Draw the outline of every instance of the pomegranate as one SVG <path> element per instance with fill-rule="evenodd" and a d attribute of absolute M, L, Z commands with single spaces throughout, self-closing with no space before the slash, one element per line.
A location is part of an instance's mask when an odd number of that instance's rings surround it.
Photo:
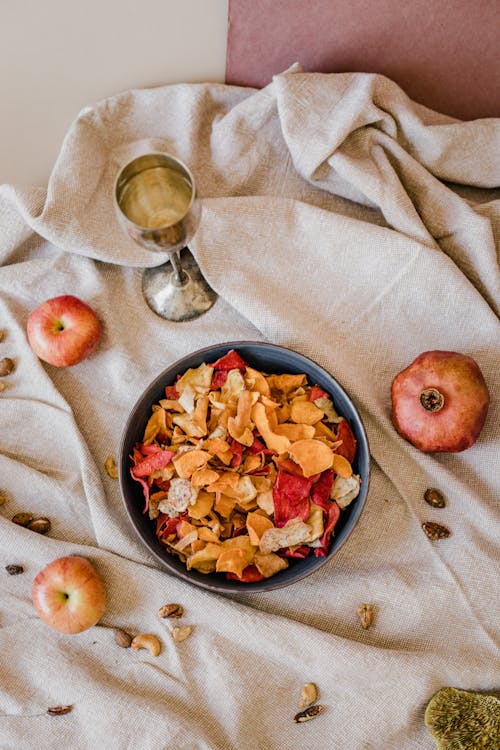
<path fill-rule="evenodd" d="M 485 420 L 489 404 L 489 392 L 479 366 L 470 356 L 455 352 L 435 350 L 422 353 L 393 379 L 391 391 L 392 401 L 392 418 L 396 431 L 423 452 L 460 452 L 472 446 L 479 435 Z"/>

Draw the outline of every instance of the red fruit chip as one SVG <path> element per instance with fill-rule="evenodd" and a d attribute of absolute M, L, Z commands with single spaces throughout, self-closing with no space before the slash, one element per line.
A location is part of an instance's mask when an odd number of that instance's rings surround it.
<path fill-rule="evenodd" d="M 322 508 L 328 513 L 331 502 L 329 498 L 334 479 L 334 474 L 333 470 L 325 470 L 320 476 L 317 482 L 312 485 L 311 498 L 314 503 Z"/>
<path fill-rule="evenodd" d="M 212 379 L 211 387 L 213 390 L 221 388 L 225 383 L 227 379 L 228 370 L 216 370 Z"/>
<path fill-rule="evenodd" d="M 283 527 L 290 519 L 299 518 L 305 522 L 309 516 L 310 508 L 310 492 L 313 480 L 302 477 L 289 474 L 279 469 L 277 474 L 276 481 L 273 488 L 274 514 L 274 518 L 276 527 Z"/>
<path fill-rule="evenodd" d="M 179 395 L 174 384 L 171 386 L 166 386 L 165 389 L 165 394 L 167 399 L 172 400 L 178 400 L 179 396 Z"/>
<path fill-rule="evenodd" d="M 337 448 L 335 452 L 344 457 L 352 464 L 356 455 L 357 443 L 350 426 L 344 418 L 339 424 L 337 430 L 337 439 L 343 441 L 341 445 Z"/>
<path fill-rule="evenodd" d="M 255 582 L 263 580 L 265 576 L 263 576 L 255 565 L 249 565 L 243 569 L 241 577 L 234 573 L 226 572 L 226 578 L 232 580 L 237 580 L 243 582 Z"/>
<path fill-rule="evenodd" d="M 330 541 L 331 535 L 340 515 L 340 509 L 336 502 L 332 502 L 328 510 L 326 526 L 324 533 L 320 540 L 321 546 L 315 548 L 315 556 L 320 557 L 325 557 L 327 554 Z"/>
<path fill-rule="evenodd" d="M 138 463 L 130 470 L 134 479 L 138 479 L 142 477 L 149 476 L 153 471 L 164 468 L 169 463 L 175 454 L 173 451 L 163 450 L 159 450 Z"/>
<path fill-rule="evenodd" d="M 227 354 L 220 358 L 215 362 L 210 364 L 210 366 L 217 370 L 223 370 L 228 371 L 234 369 L 238 369 L 242 371 L 246 370 L 247 364 L 240 356 L 235 350 L 230 350 Z"/>
<path fill-rule="evenodd" d="M 317 399 L 327 397 L 325 398 L 330 398 L 329 394 L 317 385 L 313 385 L 315 386 L 311 386 L 309 394 L 309 401 L 314 401 Z"/>

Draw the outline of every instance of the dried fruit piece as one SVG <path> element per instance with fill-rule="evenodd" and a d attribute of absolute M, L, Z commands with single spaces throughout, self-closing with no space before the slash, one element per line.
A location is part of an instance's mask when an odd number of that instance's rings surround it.
<path fill-rule="evenodd" d="M 5 569 L 9 575 L 16 575 L 20 574 L 24 572 L 24 570 L 23 566 L 14 564 L 10 564 L 10 565 L 5 566 Z"/>
<path fill-rule="evenodd" d="M 500 694 L 496 693 L 488 694 L 462 690 L 450 687 L 446 687 L 441 689 L 432 697 L 427 706 L 424 719 L 431 736 L 436 740 L 437 750 L 482 749 L 494 750 L 499 748 L 500 726 Z"/>
<path fill-rule="evenodd" d="M 310 682 L 303 685 L 301 689 L 299 704 L 299 708 L 304 708 L 313 704 L 317 700 L 318 696 L 318 691 L 317 687 L 314 683 Z"/>
<path fill-rule="evenodd" d="M 128 648 L 132 645 L 133 636 L 128 633 L 122 629 L 118 628 L 114 628 L 113 630 L 115 643 L 122 648 Z"/>
<path fill-rule="evenodd" d="M 60 706 L 52 706 L 47 709 L 47 714 L 53 716 L 57 716 L 64 715 L 72 711 L 73 705 L 62 705 Z"/>
<path fill-rule="evenodd" d="M 431 507 L 440 508 L 445 507 L 446 503 L 443 494 L 438 490 L 434 488 L 430 488 L 425 491 L 424 495 L 424 499 Z"/>
<path fill-rule="evenodd" d="M 359 606 L 357 613 L 363 629 L 368 629 L 372 625 L 374 613 L 373 606 L 369 604 L 364 603 Z"/>
<path fill-rule="evenodd" d="M 13 371 L 15 367 L 15 363 L 11 358 L 5 357 L 0 360 L 0 377 L 4 377 L 8 375 Z"/>
<path fill-rule="evenodd" d="M 295 715 L 294 720 L 297 723 L 303 723 L 313 719 L 325 710 L 325 706 L 317 704 L 309 707 L 300 712 Z"/>
<path fill-rule="evenodd" d="M 12 522 L 16 524 L 24 527 L 28 526 L 29 523 L 33 521 L 33 515 L 28 512 L 19 512 L 12 517 Z"/>
<path fill-rule="evenodd" d="M 186 625 L 188 626 L 175 627 L 172 632 L 172 636 L 174 640 L 178 643 L 184 641 L 192 634 L 194 627 L 190 626 Z"/>
<path fill-rule="evenodd" d="M 432 521 L 422 522 L 422 528 L 429 539 L 433 541 L 451 536 L 451 531 L 446 527 L 442 525 Z"/>
<path fill-rule="evenodd" d="M 107 473 L 110 477 L 115 479 L 118 478 L 118 469 L 115 460 L 111 457 L 108 456 L 104 464 L 105 469 Z"/>
<path fill-rule="evenodd" d="M 167 604 L 161 607 L 158 612 L 159 617 L 164 618 L 180 618 L 184 614 L 184 610 L 182 606 L 178 604 L 173 603 L 171 604 Z"/>
<path fill-rule="evenodd" d="M 44 517 L 40 517 L 32 520 L 26 525 L 28 529 L 41 534 L 45 534 L 49 532 L 51 527 L 51 523 L 49 519 Z"/>

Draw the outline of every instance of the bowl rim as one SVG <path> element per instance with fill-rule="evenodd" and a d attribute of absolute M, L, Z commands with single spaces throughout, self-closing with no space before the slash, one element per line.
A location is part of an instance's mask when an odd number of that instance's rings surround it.
<path fill-rule="evenodd" d="M 237 340 L 211 344 L 191 352 L 174 361 L 154 378 L 142 391 L 130 410 L 120 437 L 118 459 L 118 473 L 120 496 L 130 522 L 136 534 L 147 549 L 166 571 L 193 586 L 200 587 L 213 593 L 228 594 L 264 593 L 289 586 L 308 577 L 323 567 L 344 544 L 351 535 L 361 516 L 368 494 L 371 477 L 371 457 L 368 439 L 362 419 L 357 408 L 344 388 L 330 372 L 309 357 L 289 347 L 256 340 Z M 177 373 L 185 371 L 184 363 L 196 357 L 200 364 L 207 359 L 203 356 L 212 353 L 215 349 L 238 350 L 238 347 L 258 347 L 264 350 L 289 353 L 306 364 L 319 369 L 334 383 L 357 418 L 357 426 L 359 434 L 357 438 L 358 448 L 362 445 L 366 463 L 366 474 L 363 478 L 360 494 L 356 499 L 354 518 L 350 530 L 325 557 L 314 557 L 315 564 L 290 579 L 281 580 L 278 574 L 256 582 L 242 582 L 221 578 L 220 583 L 216 583 L 207 577 L 206 581 L 193 578 L 187 569 L 183 570 L 171 565 L 168 557 L 164 557 L 151 547 L 138 526 L 127 501 L 124 489 L 124 451 L 129 431 L 148 392 L 155 390 L 165 379 L 168 373 Z"/>

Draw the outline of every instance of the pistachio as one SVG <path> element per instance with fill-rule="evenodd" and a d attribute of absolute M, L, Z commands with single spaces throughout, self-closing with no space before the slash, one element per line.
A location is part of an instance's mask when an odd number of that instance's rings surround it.
<path fill-rule="evenodd" d="M 294 720 L 297 723 L 303 723 L 307 721 L 311 720 L 317 716 L 325 710 L 325 706 L 317 704 L 311 706 L 300 712 L 295 715 Z"/>
<path fill-rule="evenodd" d="M 373 606 L 369 604 L 364 603 L 359 606 L 357 613 L 361 623 L 363 629 L 368 629 L 372 625 L 373 621 Z"/>
<path fill-rule="evenodd" d="M 5 566 L 5 569 L 9 575 L 16 575 L 20 574 L 24 572 L 24 570 L 23 566 L 14 564 L 10 564 L 10 565 Z"/>
<path fill-rule="evenodd" d="M 173 603 L 171 604 L 167 604 L 161 607 L 158 612 L 159 617 L 164 618 L 180 618 L 184 614 L 184 610 L 182 606 L 178 604 Z"/>
<path fill-rule="evenodd" d="M 133 636 L 128 633 L 122 629 L 118 628 L 114 628 L 113 630 L 115 643 L 122 648 L 128 648 L 132 645 Z"/>
<path fill-rule="evenodd" d="M 432 507 L 437 508 L 441 508 L 445 507 L 446 503 L 443 494 L 438 490 L 434 488 L 430 488 L 425 491 L 424 496 L 424 500 Z"/>
<path fill-rule="evenodd" d="M 51 523 L 49 519 L 44 517 L 40 517 L 32 520 L 27 524 L 27 528 L 37 533 L 44 534 L 48 533 L 51 527 Z"/>
<path fill-rule="evenodd" d="M 105 469 L 107 473 L 110 477 L 115 479 L 118 478 L 118 471 L 116 463 L 113 458 L 108 456 L 104 464 Z"/>
<path fill-rule="evenodd" d="M 193 626 L 183 626 L 181 627 L 175 627 L 172 632 L 172 636 L 174 640 L 178 643 L 183 641 L 187 639 L 192 633 L 194 628 Z"/>
<path fill-rule="evenodd" d="M 12 522 L 18 525 L 25 527 L 33 520 L 33 515 L 28 512 L 19 512 L 12 517 Z"/>
<path fill-rule="evenodd" d="M 429 522 L 422 522 L 422 528 L 427 536 L 431 541 L 435 541 L 439 539 L 447 538 L 451 535 L 451 531 L 446 527 L 440 524 L 434 522 L 429 521 Z"/>
<path fill-rule="evenodd" d="M 14 370 L 15 366 L 14 362 L 11 358 L 5 357 L 0 360 L 0 377 L 4 377 L 10 374 Z"/>
<path fill-rule="evenodd" d="M 62 705 L 60 706 L 52 706 L 47 709 L 47 714 L 53 716 L 65 715 L 71 711 L 73 707 L 72 705 Z"/>
<path fill-rule="evenodd" d="M 318 696 L 318 691 L 317 687 L 314 683 L 310 682 L 303 685 L 301 689 L 299 704 L 299 708 L 304 708 L 313 704 L 317 700 Z"/>

